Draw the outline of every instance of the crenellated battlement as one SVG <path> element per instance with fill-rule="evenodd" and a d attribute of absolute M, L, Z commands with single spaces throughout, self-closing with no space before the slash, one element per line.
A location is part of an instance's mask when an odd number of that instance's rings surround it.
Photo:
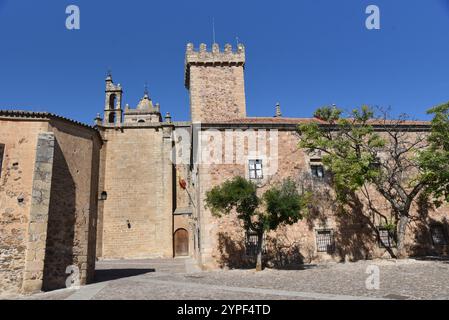
<path fill-rule="evenodd" d="M 220 46 L 216 43 L 213 44 L 211 49 L 209 51 L 205 43 L 201 43 L 196 50 L 192 43 L 188 43 L 186 47 L 185 62 L 185 84 L 188 89 L 189 83 L 190 66 L 197 65 L 211 66 L 226 65 L 230 66 L 234 65 L 239 66 L 244 66 L 245 62 L 245 48 L 243 44 L 239 43 L 235 51 L 232 45 L 228 43 L 224 45 L 223 50 L 220 50 Z"/>
<path fill-rule="evenodd" d="M 245 64 L 245 49 L 243 44 L 239 44 L 234 51 L 232 45 L 228 43 L 224 45 L 223 51 L 220 50 L 220 46 L 216 43 L 213 44 L 211 50 L 207 50 L 207 44 L 201 43 L 199 47 L 196 51 L 192 43 L 188 43 L 186 49 L 186 65 L 193 64 L 225 63 L 240 64 Z"/>

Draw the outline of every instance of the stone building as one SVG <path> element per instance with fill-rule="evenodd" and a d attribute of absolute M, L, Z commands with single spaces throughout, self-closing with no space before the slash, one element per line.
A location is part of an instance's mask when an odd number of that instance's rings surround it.
<path fill-rule="evenodd" d="M 198 50 L 188 43 L 185 56 L 185 84 L 190 96 L 191 122 L 174 122 L 168 112 L 163 117 L 160 104 L 154 103 L 147 89 L 136 107 L 123 106 L 123 88 L 114 83 L 111 74 L 106 79 L 104 114 L 96 116 L 94 128 L 52 114 L 15 111 L 0 111 L 0 290 L 30 291 L 64 286 L 66 266 L 74 265 L 80 269 L 81 283 L 92 280 L 95 259 L 132 259 L 162 257 L 193 257 L 203 269 L 242 266 L 254 260 L 254 234 L 245 234 L 235 215 L 217 220 L 205 207 L 204 194 L 214 186 L 239 174 L 257 183 L 261 192 L 286 177 L 294 179 L 300 187 L 313 190 L 318 200 L 313 212 L 297 224 L 280 229 L 265 236 L 267 264 L 284 268 L 292 264 L 328 260 L 353 260 L 388 256 L 387 249 L 379 245 L 379 240 L 372 227 L 381 227 L 379 221 L 366 221 L 363 215 L 351 214 L 343 216 L 336 211 L 329 186 L 329 175 L 324 168 L 319 154 L 312 154 L 298 148 L 299 137 L 297 124 L 320 120 L 313 118 L 285 118 L 278 104 L 273 116 L 255 118 L 247 116 L 244 84 L 245 48 L 240 43 L 235 50 L 228 44 L 221 50 L 215 43 L 210 51 L 202 43 Z M 406 245 L 409 255 L 448 254 L 448 207 L 438 209 L 428 208 L 425 215 L 415 206 L 413 219 L 408 230 Z M 430 127 L 428 122 L 407 122 L 403 127 L 414 134 L 426 134 Z M 380 234 L 390 244 L 389 234 L 381 230 Z"/>
<path fill-rule="evenodd" d="M 96 129 L 65 118 L 48 113 L 21 111 L 0 111 L 0 277 L 0 291 L 29 292 L 54 289 L 64 287 L 67 277 L 66 268 L 70 266 L 79 274 L 81 285 L 91 280 L 94 274 L 97 210 L 97 199 L 100 153 L 103 140 Z"/>

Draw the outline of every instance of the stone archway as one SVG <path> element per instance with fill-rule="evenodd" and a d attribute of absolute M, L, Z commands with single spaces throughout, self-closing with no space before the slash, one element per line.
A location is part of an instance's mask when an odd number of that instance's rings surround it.
<path fill-rule="evenodd" d="M 189 254 L 189 237 L 188 232 L 186 229 L 180 228 L 175 231 L 174 236 L 174 255 L 175 257 L 182 256 L 188 256 Z"/>

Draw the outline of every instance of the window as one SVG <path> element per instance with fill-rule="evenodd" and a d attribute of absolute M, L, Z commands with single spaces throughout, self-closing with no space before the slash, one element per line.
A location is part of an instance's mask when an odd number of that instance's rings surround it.
<path fill-rule="evenodd" d="M 434 245 L 448 245 L 448 241 L 447 236 L 444 229 L 443 225 L 439 224 L 435 224 L 430 226 L 430 230 L 432 239 Z"/>
<path fill-rule="evenodd" d="M 257 248 L 259 237 L 257 233 L 253 231 L 248 231 L 246 235 L 246 241 L 245 245 L 246 251 L 246 255 L 250 256 L 254 256 L 257 255 Z M 263 252 L 266 252 L 265 243 L 265 238 L 263 239 L 262 248 Z"/>
<path fill-rule="evenodd" d="M 4 153 L 5 146 L 4 144 L 0 144 L 0 178 L 2 174 L 2 165 Z"/>
<path fill-rule="evenodd" d="M 109 114 L 109 118 L 108 120 L 110 124 L 114 124 L 115 122 L 115 114 L 116 113 L 112 112 Z"/>
<path fill-rule="evenodd" d="M 109 109 L 111 110 L 115 109 L 115 106 L 116 96 L 117 95 L 113 94 L 110 96 L 109 103 Z"/>
<path fill-rule="evenodd" d="M 262 164 L 262 160 L 249 160 L 249 175 L 250 179 L 263 179 Z"/>
<path fill-rule="evenodd" d="M 324 252 L 331 253 L 334 251 L 335 247 L 334 238 L 332 229 L 321 229 L 316 231 L 317 251 L 320 252 Z"/>
<path fill-rule="evenodd" d="M 322 178 L 324 177 L 324 169 L 322 165 L 311 165 L 311 172 L 313 177 Z"/>
<path fill-rule="evenodd" d="M 379 247 L 384 248 L 390 248 L 395 246 L 395 239 L 394 235 L 392 231 L 384 227 L 378 227 L 379 237 Z"/>

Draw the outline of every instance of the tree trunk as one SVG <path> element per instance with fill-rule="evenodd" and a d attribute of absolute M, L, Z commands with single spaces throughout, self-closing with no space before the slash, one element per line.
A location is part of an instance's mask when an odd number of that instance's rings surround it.
<path fill-rule="evenodd" d="M 401 214 L 399 221 L 397 237 L 397 254 L 398 258 L 404 258 L 406 254 L 404 251 L 404 243 L 406 230 L 409 218 L 407 214 Z"/>
<path fill-rule="evenodd" d="M 258 233 L 257 251 L 256 270 L 257 271 L 262 271 L 263 269 L 262 257 L 263 245 L 263 233 L 259 234 Z"/>

